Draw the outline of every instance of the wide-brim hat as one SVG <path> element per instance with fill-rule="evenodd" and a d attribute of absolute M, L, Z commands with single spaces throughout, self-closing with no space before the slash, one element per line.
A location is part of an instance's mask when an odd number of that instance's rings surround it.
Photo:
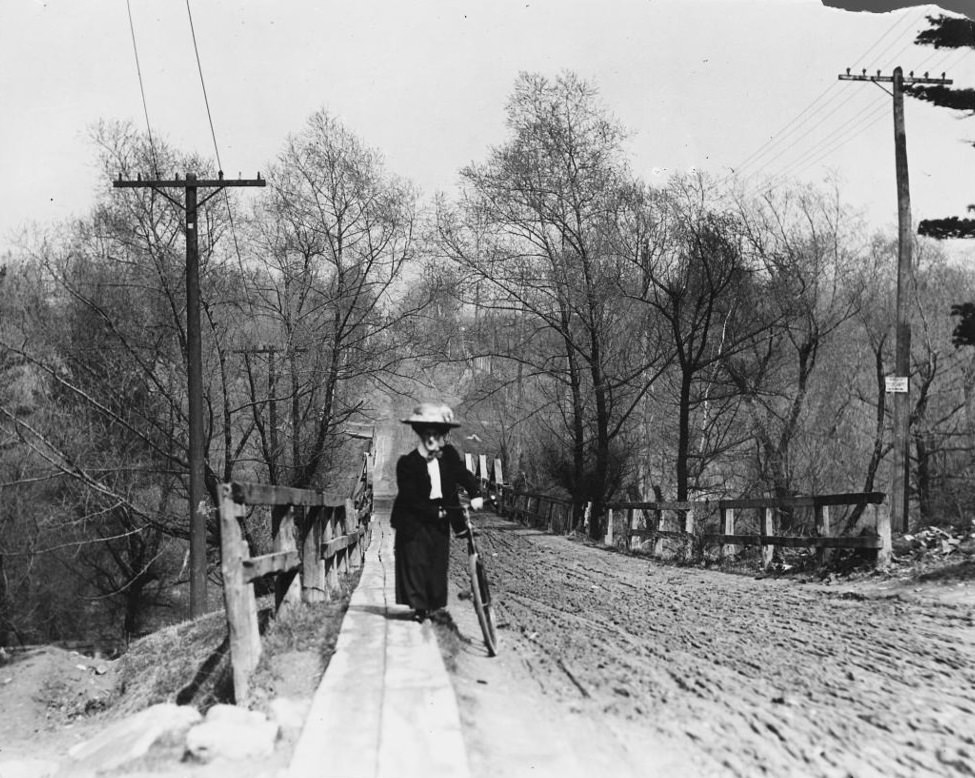
<path fill-rule="evenodd" d="M 427 426 L 447 429 L 459 427 L 459 423 L 455 422 L 453 412 L 448 406 L 434 403 L 422 403 L 414 408 L 412 415 L 405 419 L 401 419 L 402 423 L 417 427 Z"/>

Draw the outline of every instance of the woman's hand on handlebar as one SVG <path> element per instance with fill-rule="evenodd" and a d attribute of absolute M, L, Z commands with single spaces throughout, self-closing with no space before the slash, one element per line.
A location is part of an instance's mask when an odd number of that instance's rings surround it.
<path fill-rule="evenodd" d="M 484 504 L 484 499 L 481 497 L 475 497 L 470 500 L 470 508 L 475 511 L 483 509 Z"/>

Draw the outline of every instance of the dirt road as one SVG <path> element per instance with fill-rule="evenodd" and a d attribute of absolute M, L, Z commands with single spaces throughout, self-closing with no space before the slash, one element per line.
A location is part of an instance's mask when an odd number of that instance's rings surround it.
<path fill-rule="evenodd" d="M 534 768 L 521 772 L 497 752 L 510 751 L 516 718 L 567 734 L 553 750 L 573 761 L 573 753 L 599 752 L 633 775 L 830 776 L 938 776 L 975 774 L 975 586 L 970 576 L 925 592 L 876 579 L 843 588 L 670 566 L 531 530 L 485 513 L 479 517 L 504 646 L 500 665 L 478 648 L 469 603 L 452 602 L 464 644 L 453 667 L 475 775 L 544 774 Z M 454 586 L 465 588 L 463 547 L 457 542 L 451 572 Z"/>

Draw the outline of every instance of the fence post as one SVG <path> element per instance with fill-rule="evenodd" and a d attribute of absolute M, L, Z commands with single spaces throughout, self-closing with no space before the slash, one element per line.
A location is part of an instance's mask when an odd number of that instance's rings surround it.
<path fill-rule="evenodd" d="M 892 531 L 889 505 L 885 499 L 883 503 L 872 505 L 875 515 L 877 533 L 881 541 L 881 546 L 877 553 L 877 567 L 886 568 L 891 564 L 892 558 L 892 540 L 891 531 Z"/>
<path fill-rule="evenodd" d="M 694 509 L 690 509 L 685 512 L 684 517 L 684 526 L 685 538 L 684 542 L 685 554 L 685 558 L 689 560 L 693 557 L 694 544 L 693 540 L 694 528 Z"/>
<path fill-rule="evenodd" d="M 295 535 L 294 506 L 288 505 L 272 509 L 272 548 L 273 552 L 297 551 L 297 547 Z M 283 605 L 291 605 L 301 603 L 301 585 L 296 571 L 289 573 L 281 573 L 274 578 L 275 592 L 275 601 L 276 611 Z"/>
<path fill-rule="evenodd" d="M 319 506 L 305 510 L 304 533 L 302 545 L 302 598 L 305 603 L 321 602 L 326 599 L 325 590 L 325 576 L 324 563 L 321 557 L 322 523 L 323 509 Z"/>
<path fill-rule="evenodd" d="M 723 534 L 728 535 L 735 535 L 735 508 L 720 508 L 723 530 Z M 737 554 L 738 546 L 734 544 L 724 544 L 721 550 L 721 554 L 723 558 L 733 557 Z"/>
<path fill-rule="evenodd" d="M 604 544 L 608 546 L 614 546 L 614 541 L 613 535 L 614 529 L 614 514 L 612 508 L 607 508 L 607 523 L 604 541 Z"/>
<path fill-rule="evenodd" d="M 639 545 L 640 541 L 637 536 L 632 533 L 638 529 L 638 515 L 634 507 L 627 509 L 627 526 L 628 530 L 627 547 L 631 551 L 636 549 Z"/>
<path fill-rule="evenodd" d="M 344 506 L 339 510 L 341 511 L 339 523 L 341 536 L 347 538 L 349 534 L 350 518 L 349 501 L 347 500 Z M 339 572 L 343 574 L 348 575 L 350 571 L 350 565 L 349 561 L 352 550 L 348 545 L 341 550 L 339 560 Z"/>
<path fill-rule="evenodd" d="M 505 496 L 504 482 L 501 458 L 495 458 L 494 463 L 494 473 L 495 489 L 497 500 L 496 504 L 499 515 L 506 515 Z"/>
<path fill-rule="evenodd" d="M 220 487 L 221 559 L 225 606 L 227 612 L 235 702 L 242 705 L 248 697 L 250 673 L 256 668 L 260 655 L 261 646 L 258 626 L 256 601 L 252 584 L 244 581 L 243 559 L 249 555 L 238 520 L 245 515 L 243 507 L 236 504 L 233 497 L 231 484 L 223 483 Z"/>
<path fill-rule="evenodd" d="M 652 546 L 652 555 L 656 557 L 662 555 L 664 548 L 664 539 L 658 535 L 664 523 L 664 519 L 663 510 L 656 510 L 656 519 L 655 534 Z"/>
<path fill-rule="evenodd" d="M 767 537 L 774 536 L 774 514 L 775 508 L 771 507 L 767 507 L 762 511 L 761 528 L 761 538 L 762 536 L 761 552 L 762 566 L 764 570 L 772 563 L 775 547 L 764 542 Z"/>
<path fill-rule="evenodd" d="M 361 533 L 358 546 L 359 554 L 359 559 L 358 564 L 360 568 L 364 567 L 365 563 L 366 552 L 372 541 L 372 513 L 371 510 L 363 518 L 358 513 L 356 514 L 357 522 L 357 528 Z"/>
<path fill-rule="evenodd" d="M 358 515 L 354 503 L 350 498 L 345 501 L 344 522 L 345 531 L 346 535 L 356 534 L 355 545 L 347 547 L 347 551 L 345 559 L 345 564 L 346 572 L 350 573 L 359 566 L 356 560 L 360 540 L 358 536 Z"/>
<path fill-rule="evenodd" d="M 325 583 L 324 590 L 326 603 L 331 601 L 333 592 L 337 590 L 338 586 L 338 581 L 335 555 L 331 555 L 323 559 L 325 575 Z M 324 511 L 323 528 L 323 545 L 328 544 L 335 536 L 335 514 L 337 509 L 333 508 L 329 508 Z"/>
<path fill-rule="evenodd" d="M 480 488 L 486 493 L 488 491 L 489 479 L 487 465 L 487 458 L 485 454 L 480 454 L 478 457 L 478 474 Z"/>
<path fill-rule="evenodd" d="M 816 533 L 821 537 L 831 537 L 831 527 L 829 507 L 824 505 L 819 505 L 815 506 Z M 817 558 L 820 563 L 828 562 L 833 557 L 833 550 L 820 546 L 817 550 Z"/>

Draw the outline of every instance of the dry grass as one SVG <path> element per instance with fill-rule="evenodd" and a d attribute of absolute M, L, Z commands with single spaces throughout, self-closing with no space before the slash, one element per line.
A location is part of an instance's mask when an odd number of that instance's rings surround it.
<path fill-rule="evenodd" d="M 221 610 L 162 629 L 134 643 L 119 661 L 117 692 L 111 704 L 111 716 L 125 716 L 162 701 L 193 705 L 204 712 L 214 704 L 233 701 L 232 679 L 225 613 Z M 273 696 L 280 683 L 280 674 L 275 667 L 275 658 L 306 652 L 312 655 L 320 671 L 307 677 L 307 695 L 314 692 L 333 652 L 350 596 L 359 579 L 357 574 L 341 580 L 341 590 L 330 602 L 283 609 L 275 620 L 270 618 L 270 597 L 260 600 L 262 632 L 262 655 L 260 663 L 252 678 L 253 708 Z"/>
<path fill-rule="evenodd" d="M 221 610 L 198 618 L 167 627 L 135 642 L 119 660 L 118 697 L 113 707 L 113 713 L 124 715 L 136 712 L 157 703 L 168 702 L 197 705 L 204 708 L 226 699 L 232 690 L 228 688 L 229 652 L 226 617 Z"/>
<path fill-rule="evenodd" d="M 251 679 L 252 687 L 249 707 L 263 709 L 270 700 L 279 695 L 299 698 L 312 696 L 333 654 L 352 591 L 358 583 L 359 571 L 340 580 L 340 592 L 334 595 L 331 602 L 305 605 L 284 609 L 270 624 L 262 637 L 262 657 Z"/>

